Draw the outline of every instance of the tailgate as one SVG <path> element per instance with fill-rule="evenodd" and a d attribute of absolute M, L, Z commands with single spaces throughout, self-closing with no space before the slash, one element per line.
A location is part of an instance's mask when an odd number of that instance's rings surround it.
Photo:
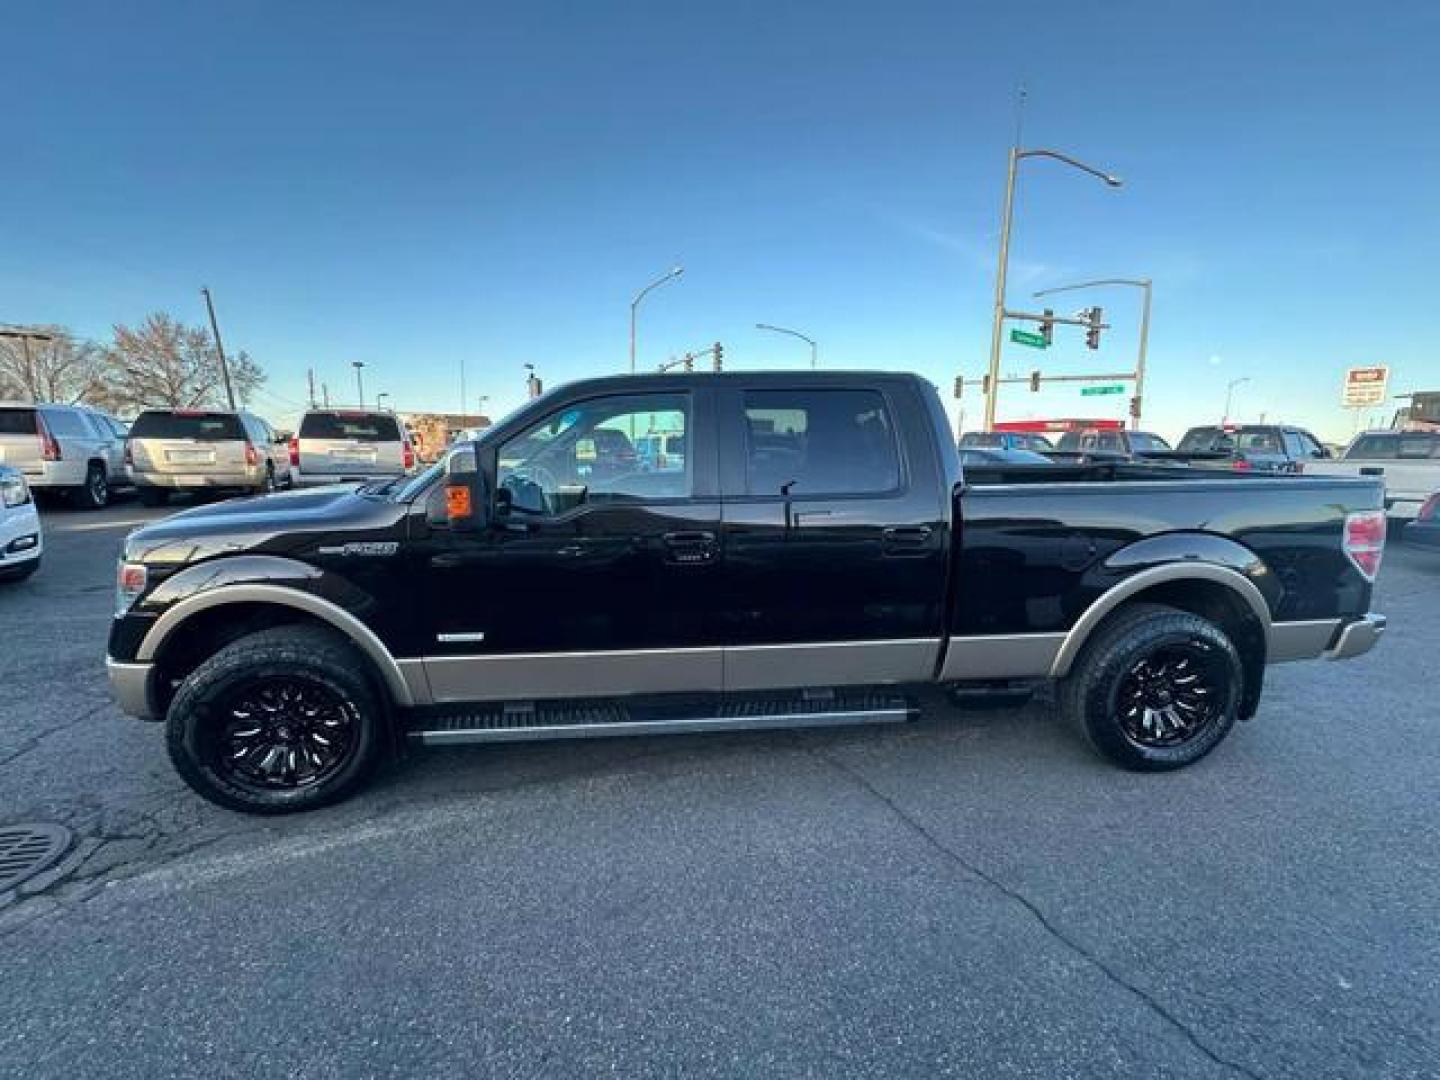
<path fill-rule="evenodd" d="M 301 438 L 299 442 L 299 467 L 302 474 L 329 475 L 365 475 L 377 473 L 389 474 L 403 472 L 402 450 L 400 443 L 374 442 L 357 439 L 323 439 Z"/>
<path fill-rule="evenodd" d="M 26 475 L 40 475 L 43 471 L 43 448 L 39 435 L 32 433 L 28 435 L 0 433 L 0 464 L 10 465 Z"/>
<path fill-rule="evenodd" d="M 246 466 L 245 442 L 241 440 L 213 440 L 144 438 L 130 441 L 135 469 L 142 471 L 169 474 L 184 474 L 235 473 L 242 472 Z"/>

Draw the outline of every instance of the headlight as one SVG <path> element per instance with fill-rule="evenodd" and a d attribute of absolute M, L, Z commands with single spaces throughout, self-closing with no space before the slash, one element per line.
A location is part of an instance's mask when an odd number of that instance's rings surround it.
<path fill-rule="evenodd" d="M 30 495 L 27 484 L 22 476 L 8 474 L 0 478 L 0 499 L 5 507 L 14 507 L 26 504 L 30 501 Z"/>
<path fill-rule="evenodd" d="M 148 578 L 147 568 L 143 564 L 120 561 L 117 567 L 116 596 L 116 608 L 115 613 L 117 617 L 125 615 L 145 590 Z"/>

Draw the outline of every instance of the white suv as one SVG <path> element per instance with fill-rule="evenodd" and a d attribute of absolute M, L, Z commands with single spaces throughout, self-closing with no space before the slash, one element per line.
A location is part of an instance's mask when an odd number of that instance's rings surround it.
<path fill-rule="evenodd" d="M 107 505 L 111 487 L 126 482 L 123 457 L 124 435 L 121 423 L 98 411 L 76 405 L 0 403 L 0 463 L 13 467 L 23 475 L 30 488 L 39 491 L 62 491 L 73 495 L 79 504 L 92 509 Z"/>

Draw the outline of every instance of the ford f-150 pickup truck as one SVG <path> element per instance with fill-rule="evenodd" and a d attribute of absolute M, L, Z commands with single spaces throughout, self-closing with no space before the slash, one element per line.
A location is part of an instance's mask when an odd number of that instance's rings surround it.
<path fill-rule="evenodd" d="M 1369 607 L 1385 535 L 1381 485 L 1375 480 L 1250 475 L 1131 464 L 962 466 L 933 386 L 909 374 L 835 372 L 627 376 L 579 382 L 544 395 L 418 476 L 297 491 L 194 508 L 140 528 L 124 541 L 108 655 L 110 682 L 126 711 L 165 722 L 169 754 L 182 777 L 206 798 L 238 810 L 273 813 L 314 807 L 355 792 L 383 759 L 407 746 L 905 721 L 915 716 L 915 687 L 943 683 L 965 697 L 1010 697 L 1055 680 L 1059 705 L 1102 754 L 1125 768 L 1167 770 L 1199 760 L 1259 706 L 1265 664 L 1313 657 L 1348 658 L 1369 650 L 1386 625 Z M 633 451 L 657 432 L 671 449 L 662 457 Z"/>

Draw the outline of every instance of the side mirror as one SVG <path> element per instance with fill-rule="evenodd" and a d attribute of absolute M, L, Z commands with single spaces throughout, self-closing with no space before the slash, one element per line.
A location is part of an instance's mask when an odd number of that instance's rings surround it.
<path fill-rule="evenodd" d="M 445 517 L 452 530 L 470 532 L 483 530 L 489 522 L 490 512 L 488 487 L 473 444 L 458 448 L 447 458 L 444 482 Z"/>

